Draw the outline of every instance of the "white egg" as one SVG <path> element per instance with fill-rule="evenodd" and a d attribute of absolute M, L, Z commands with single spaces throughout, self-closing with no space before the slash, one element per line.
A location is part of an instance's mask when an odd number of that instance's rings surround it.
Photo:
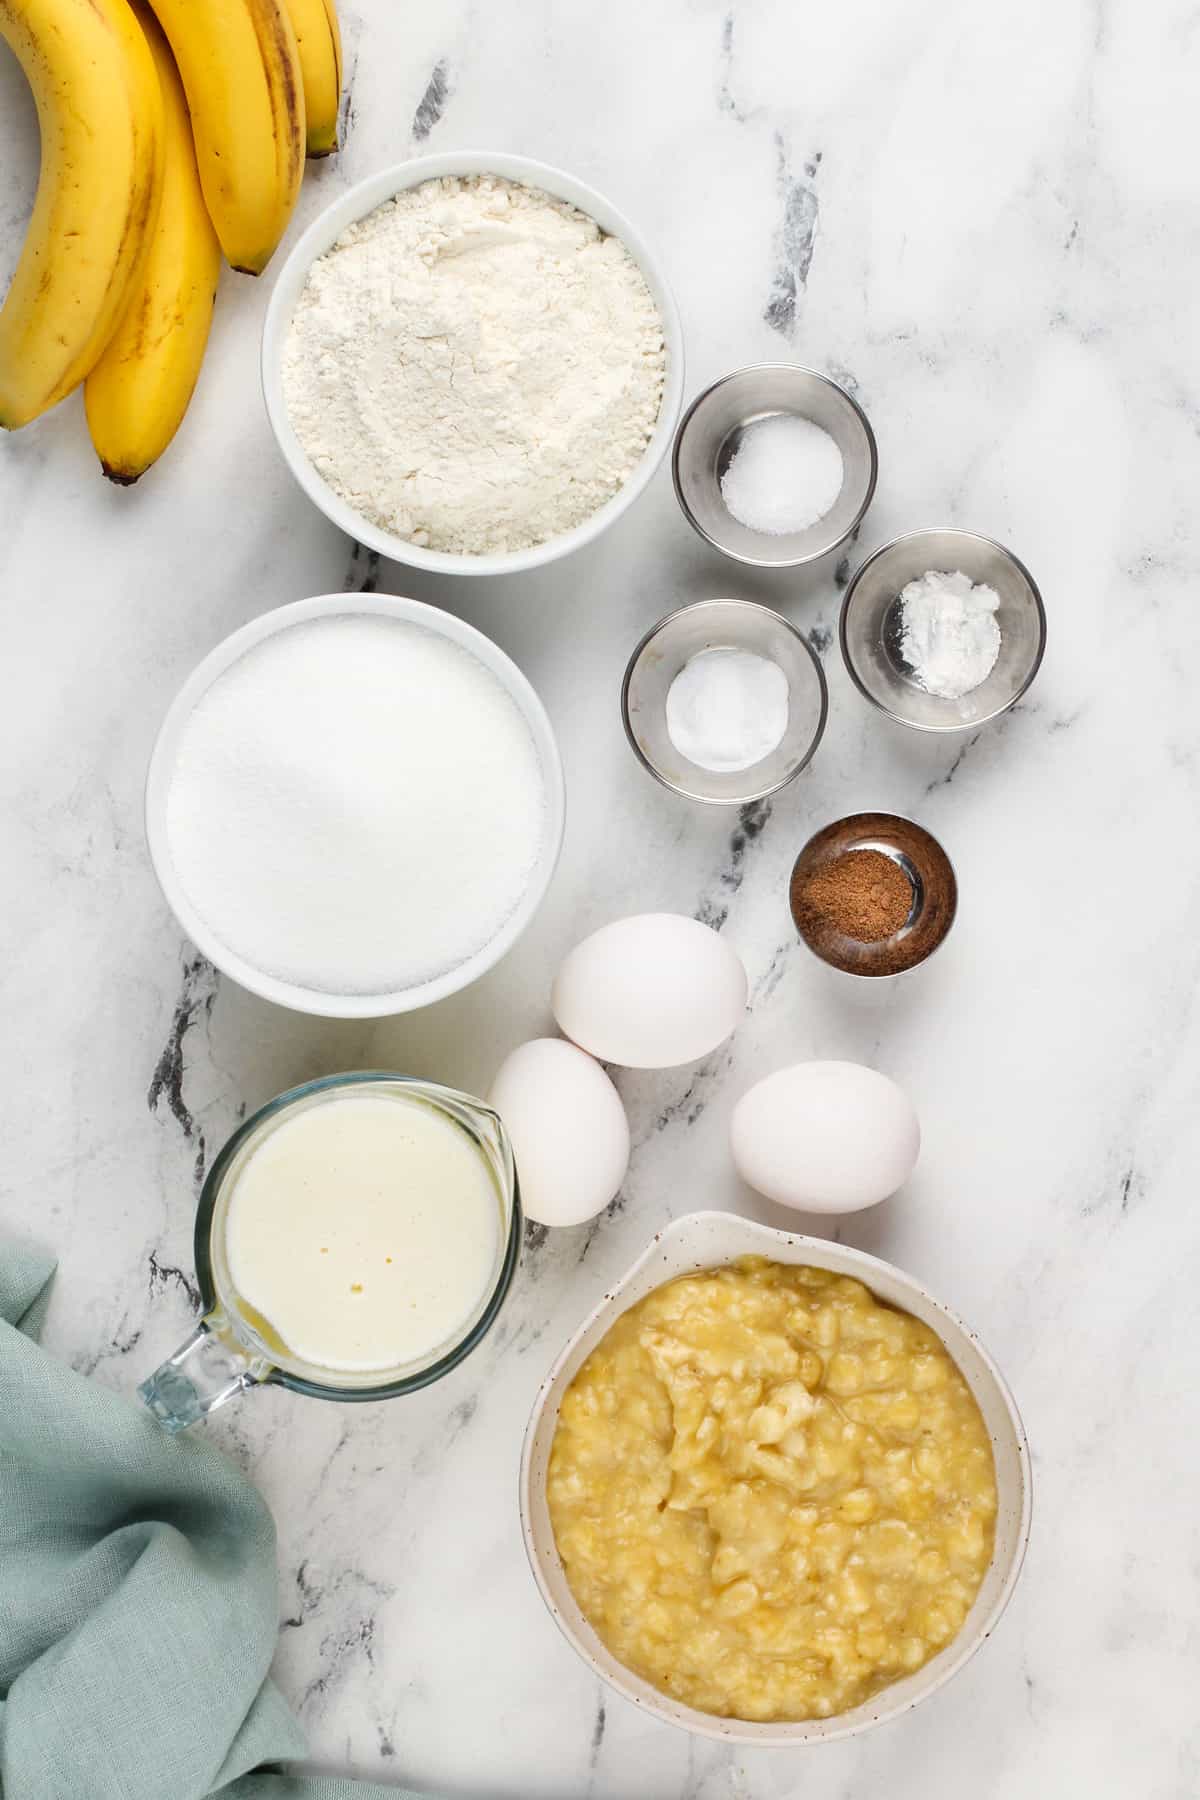
<path fill-rule="evenodd" d="M 717 1047 L 735 1028 L 745 1008 L 748 984 L 744 966 L 729 945 L 711 928 L 687 916 L 660 913 L 631 916 L 602 927 L 577 945 L 564 959 L 554 984 L 551 1003 L 555 1018 L 566 1036 L 598 1059 L 632 1068 L 665 1068 L 697 1061 Z"/>
<path fill-rule="evenodd" d="M 492 1085 L 489 1101 L 503 1121 L 512 1143 L 524 1211 L 531 1219 L 548 1226 L 573 1226 L 594 1217 L 615 1197 L 625 1176 L 630 1152 L 629 1126 L 620 1097 L 605 1071 L 588 1054 L 560 1039 L 537 1039 L 521 1045 L 505 1059 Z"/>
<path fill-rule="evenodd" d="M 730 1130 L 732 1155 L 740 1176 L 753 1188 L 780 1204 L 814 1212 L 850 1212 L 874 1205 L 899 1189 L 912 1173 L 920 1148 L 920 1125 L 908 1096 L 890 1079 L 870 1068 L 842 1061 L 814 1061 L 790 1066 L 763 1079 L 745 1094 L 734 1109 Z"/>

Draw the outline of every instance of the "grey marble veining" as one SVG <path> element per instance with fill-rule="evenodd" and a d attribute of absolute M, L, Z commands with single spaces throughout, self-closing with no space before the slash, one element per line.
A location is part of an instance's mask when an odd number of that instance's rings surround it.
<path fill-rule="evenodd" d="M 76 399 L 0 446 L 0 571 L 8 678 L 0 722 L 4 888 L 0 912 L 0 1216 L 60 1254 L 49 1341 L 76 1365 L 126 1392 L 185 1334 L 195 1310 L 190 1211 L 207 1163 L 244 1111 L 310 1074 L 372 1063 L 483 1088 L 506 1050 L 547 1025 L 548 983 L 560 954 L 589 927 L 631 909 L 674 908 L 718 926 L 747 960 L 753 1007 L 734 1040 L 694 1070 L 617 1076 L 635 1135 L 629 1180 L 606 1218 L 565 1234 L 531 1230 L 512 1302 L 482 1349 L 443 1384 L 404 1402 L 345 1410 L 263 1391 L 210 1428 L 263 1488 L 279 1522 L 281 1629 L 276 1670 L 321 1763 L 487 1800 L 1003 1799 L 1045 1792 L 1075 1800 L 1191 1800 L 1200 1790 L 1196 1723 L 1197 1454 L 1186 1422 L 1195 1391 L 1200 929 L 1200 714 L 1192 692 L 1200 648 L 1200 401 L 1194 131 L 1200 16 L 1191 2 L 849 0 L 816 10 L 777 0 L 389 5 L 361 0 L 346 11 L 346 150 L 309 175 L 294 232 L 346 183 L 422 150 L 489 145 L 560 163 L 607 192 L 660 248 L 684 314 L 689 392 L 744 361 L 795 357 L 850 385 L 880 437 L 880 490 L 850 556 L 789 576 L 739 572 L 701 545 L 678 516 L 666 473 L 607 537 L 560 566 L 487 586 L 414 577 L 346 542 L 310 509 L 275 456 L 257 390 L 257 338 L 270 282 L 225 276 L 210 356 L 184 432 L 163 465 L 130 492 L 99 479 Z M 734 1181 L 725 1144 L 730 1107 L 749 1082 L 788 1061 L 831 1054 L 877 1063 L 913 1093 L 926 1143 L 909 1191 L 838 1229 L 918 1274 L 977 1327 L 1014 1384 L 1035 1447 L 1036 1523 L 1025 1579 L 997 1636 L 950 1687 L 903 1721 L 848 1745 L 744 1756 L 655 1725 L 598 1686 L 556 1634 L 524 1566 L 514 1507 L 518 1444 L 538 1381 L 572 1326 L 667 1216 L 714 1203 L 775 1217 Z M 291 598 L 350 587 L 408 593 L 458 610 L 505 645 L 539 688 L 561 737 L 570 797 L 565 858 L 541 916 L 514 954 L 474 989 L 424 1013 L 366 1026 L 300 1020 L 237 991 L 182 942 L 147 868 L 139 811 L 146 757 L 165 704 L 198 658 L 239 622 Z M 814 765 L 791 789 L 740 816 L 689 808 L 645 777 L 623 743 L 616 698 L 627 651 L 670 606 L 715 593 L 765 599 L 809 630 L 831 682 L 831 725 Z M 1029 562 L 1047 597 L 1050 651 L 1029 699 L 993 728 L 943 743 L 889 728 L 850 689 L 835 646 L 839 593 L 858 558 L 900 529 L 945 522 L 995 534 Z M 865 806 L 913 812 L 946 842 L 962 883 L 960 922 L 935 962 L 870 1005 L 813 965 L 789 928 L 786 874 L 811 828 Z M 0 280 L 8 275 L 36 175 L 36 120 L 8 56 L 0 60 Z"/>

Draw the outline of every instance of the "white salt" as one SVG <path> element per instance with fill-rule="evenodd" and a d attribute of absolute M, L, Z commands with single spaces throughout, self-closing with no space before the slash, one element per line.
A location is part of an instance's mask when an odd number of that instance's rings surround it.
<path fill-rule="evenodd" d="M 676 750 L 694 764 L 712 772 L 736 772 L 752 767 L 776 749 L 786 733 L 789 716 L 789 690 L 786 675 L 773 661 L 733 646 L 716 646 L 694 655 L 673 679 L 667 694 L 665 708 L 668 735 Z"/>
<path fill-rule="evenodd" d="M 969 577 L 961 572 L 930 571 L 906 585 L 900 595 L 900 651 L 919 687 L 940 698 L 961 699 L 982 684 L 996 663 L 1001 645 L 1001 633 L 995 616 L 1000 603 L 997 593 L 985 584 L 973 585 Z"/>
<path fill-rule="evenodd" d="M 721 480 L 722 497 L 731 515 L 750 530 L 767 535 L 783 535 L 803 531 L 825 516 L 836 503 L 845 478 L 842 453 L 832 436 L 809 419 L 781 413 L 757 420 L 748 425 Z"/>
<path fill-rule="evenodd" d="M 216 937 L 258 971 L 314 990 L 335 994 L 381 994 L 410 988 L 458 966 L 493 940 L 526 892 L 547 831 L 545 784 L 535 743 L 516 704 L 477 657 L 422 627 L 376 615 L 306 621 L 262 641 L 215 681 L 200 700 L 181 734 L 167 799 L 168 850 L 183 890 Z"/>

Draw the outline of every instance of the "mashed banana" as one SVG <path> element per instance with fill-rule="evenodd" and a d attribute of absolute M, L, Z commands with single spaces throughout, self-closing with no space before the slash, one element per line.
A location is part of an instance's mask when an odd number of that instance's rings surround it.
<path fill-rule="evenodd" d="M 818 1269 L 745 1258 L 730 1266 L 682 1277 L 654 1291 L 620 1317 L 580 1369 L 563 1401 L 548 1471 L 548 1501 L 557 1543 L 575 1599 L 614 1657 L 670 1696 L 707 1713 L 759 1721 L 825 1717 L 854 1707 L 889 1683 L 917 1669 L 956 1636 L 991 1559 L 997 1501 L 989 1435 L 966 1381 L 932 1329 L 879 1301 L 859 1282 Z"/>

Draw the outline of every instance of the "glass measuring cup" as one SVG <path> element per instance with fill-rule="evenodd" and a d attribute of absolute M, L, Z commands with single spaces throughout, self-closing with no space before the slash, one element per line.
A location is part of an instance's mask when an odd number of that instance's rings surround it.
<path fill-rule="evenodd" d="M 477 1099 L 441 1085 L 388 1072 L 367 1071 L 325 1077 L 286 1091 L 250 1117 L 224 1145 L 204 1182 L 197 1211 L 194 1244 L 196 1270 L 204 1313 L 191 1337 L 138 1388 L 140 1396 L 167 1431 L 180 1431 L 248 1388 L 270 1381 L 315 1398 L 342 1401 L 382 1400 L 415 1391 L 445 1375 L 472 1351 L 493 1324 L 510 1286 L 518 1260 L 522 1223 L 516 1168 L 507 1135 L 497 1115 Z M 445 1339 L 415 1361 L 383 1371 L 329 1371 L 292 1353 L 264 1319 L 239 1296 L 231 1276 L 226 1251 L 226 1221 L 235 1186 L 250 1157 L 274 1130 L 301 1111 L 325 1104 L 346 1092 L 386 1095 L 401 1090 L 405 1099 L 428 1106 L 464 1134 L 480 1157 L 496 1197 L 499 1219 L 496 1256 L 491 1276 L 474 1311 Z"/>

